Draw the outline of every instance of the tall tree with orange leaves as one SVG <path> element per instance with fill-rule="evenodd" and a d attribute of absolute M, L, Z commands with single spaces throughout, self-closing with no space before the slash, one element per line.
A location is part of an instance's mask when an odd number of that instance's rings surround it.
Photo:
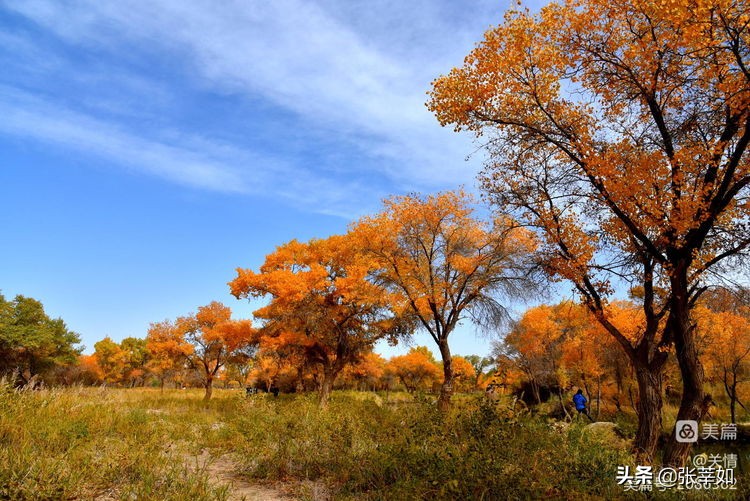
<path fill-rule="evenodd" d="M 639 424 L 635 445 L 647 458 L 655 453 L 661 422 L 660 377 L 671 345 L 677 355 L 683 387 L 678 419 L 702 419 L 710 399 L 706 396 L 691 312 L 703 290 L 722 266 L 742 258 L 750 246 L 750 228 L 748 224 L 750 172 L 746 152 L 750 137 L 750 13 L 746 2 L 696 2 L 685 0 L 568 0 L 561 4 L 551 4 L 533 16 L 527 11 L 509 13 L 502 24 L 490 30 L 461 66 L 435 81 L 429 105 L 441 123 L 489 137 L 490 160 L 482 178 L 484 189 L 501 210 L 517 213 L 543 237 L 550 276 L 571 281 L 590 310 L 627 353 L 637 375 L 640 393 Z M 642 287 L 645 331 L 634 344 L 608 319 L 607 302 L 617 284 L 628 283 Z M 690 452 L 690 444 L 678 443 L 673 432 L 663 455 L 667 464 L 683 464 Z"/>
<path fill-rule="evenodd" d="M 161 391 L 163 391 L 165 382 L 168 378 L 173 377 L 179 370 L 183 369 L 186 363 L 186 357 L 194 350 L 185 340 L 172 321 L 166 320 L 164 321 L 151 323 L 146 336 L 146 346 L 149 356 L 147 367 L 148 371 L 159 379 Z"/>
<path fill-rule="evenodd" d="M 374 279 L 406 297 L 412 314 L 418 319 L 419 326 L 428 332 L 439 348 L 443 365 L 443 383 L 438 401 L 439 409 L 448 410 L 452 396 L 454 375 L 449 337 L 461 320 L 469 318 L 484 326 L 496 326 L 506 313 L 499 299 L 524 295 L 535 288 L 530 276 L 530 258 L 536 246 L 531 234 L 518 226 L 509 218 L 499 217 L 492 221 L 485 221 L 474 215 L 473 198 L 461 190 L 426 196 L 413 195 L 394 197 L 385 201 L 385 208 L 381 213 L 361 219 L 353 228 L 377 266 Z"/>
<path fill-rule="evenodd" d="M 175 324 L 177 331 L 190 348 L 185 354 L 185 358 L 189 366 L 197 370 L 202 374 L 205 391 L 204 400 L 210 400 L 212 393 L 213 381 L 221 368 L 225 365 L 229 357 L 241 350 L 245 350 L 250 346 L 256 344 L 256 330 L 252 327 L 251 320 L 231 320 L 231 308 L 215 301 L 207 305 L 198 308 L 197 313 L 178 318 Z"/>
<path fill-rule="evenodd" d="M 370 351 L 377 340 L 387 337 L 393 340 L 411 329 L 401 296 L 369 280 L 372 265 L 371 258 L 362 253 L 357 240 L 349 234 L 317 239 L 304 243 L 294 240 L 283 245 L 267 256 L 258 273 L 248 269 L 237 269 L 238 275 L 229 285 L 235 297 L 270 297 L 269 304 L 255 311 L 253 315 L 265 321 L 262 331 L 264 336 L 278 337 L 285 335 L 288 342 L 302 348 L 309 363 L 318 366 L 323 374 L 319 392 L 320 408 L 326 407 L 335 379 L 344 367 L 359 360 L 362 355 Z"/>
<path fill-rule="evenodd" d="M 541 305 L 529 309 L 513 327 L 501 344 L 496 345 L 496 352 L 511 358 L 527 378 L 533 399 L 538 405 L 542 400 L 540 391 L 542 387 L 548 388 L 565 386 L 561 380 L 563 375 L 561 359 L 562 353 L 562 346 L 565 340 L 565 334 L 558 321 L 557 308 L 546 305 Z"/>
<path fill-rule="evenodd" d="M 342 372 L 343 377 L 351 382 L 356 389 L 373 391 L 382 389 L 383 383 L 382 379 L 385 373 L 387 361 L 377 353 L 371 352 L 364 355 L 359 362 L 345 368 Z"/>
<path fill-rule="evenodd" d="M 146 340 L 146 345 L 151 357 L 149 369 L 160 377 L 163 386 L 164 378 L 187 366 L 201 374 L 205 392 L 204 399 L 209 400 L 212 394 L 213 382 L 220 370 L 233 355 L 250 352 L 257 343 L 256 331 L 249 320 L 231 320 L 231 308 L 215 301 L 205 306 L 199 307 L 196 313 L 181 317 L 173 322 L 169 320 L 151 324 Z"/>

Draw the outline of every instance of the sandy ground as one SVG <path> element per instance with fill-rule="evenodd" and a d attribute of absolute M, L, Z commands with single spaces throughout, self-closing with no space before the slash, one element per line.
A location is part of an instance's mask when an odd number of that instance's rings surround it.
<path fill-rule="evenodd" d="M 209 476 L 211 482 L 217 485 L 227 485 L 229 494 L 228 501 L 291 501 L 295 499 L 272 487 L 258 485 L 249 483 L 235 474 L 236 466 L 229 455 L 214 457 L 205 449 L 199 456 L 194 456 L 187 461 L 189 465 L 197 470 L 205 470 Z"/>

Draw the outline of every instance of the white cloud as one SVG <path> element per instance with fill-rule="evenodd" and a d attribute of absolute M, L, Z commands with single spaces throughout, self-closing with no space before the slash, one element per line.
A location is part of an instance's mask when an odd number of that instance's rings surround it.
<path fill-rule="evenodd" d="M 102 157 L 111 163 L 191 187 L 216 191 L 286 198 L 292 205 L 329 214 L 350 217 L 358 215 L 358 209 L 348 201 L 348 193 L 363 195 L 364 189 L 355 183 L 333 184 L 330 180 L 320 179 L 313 173 L 297 167 L 292 168 L 279 159 L 259 156 L 253 152 L 197 136 L 184 135 L 168 138 L 146 138 L 93 117 L 66 109 L 23 92 L 0 86 L 0 132 L 60 145 L 91 155 Z"/>
<path fill-rule="evenodd" d="M 419 1 L 406 8 L 403 3 L 365 4 L 359 13 L 349 2 L 329 1 L 321 4 L 300 0 L 202 2 L 164 1 L 146 3 L 138 1 L 101 2 L 84 0 L 65 4 L 47 0 L 29 0 L 12 4 L 10 8 L 56 33 L 70 44 L 115 54 L 136 50 L 169 53 L 193 74 L 197 83 L 214 92 L 238 94 L 246 99 L 265 99 L 299 116 L 300 127 L 317 128 L 355 145 L 369 158 L 369 162 L 345 161 L 338 168 L 356 179 L 361 164 L 374 165 L 396 185 L 406 189 L 431 189 L 472 182 L 478 162 L 467 165 L 464 159 L 471 148 L 468 139 L 441 128 L 424 106 L 430 79 L 460 63 L 459 54 L 465 53 L 470 42 L 478 38 L 475 26 L 468 28 L 449 17 L 457 12 L 443 4 L 440 12 L 433 2 Z M 242 170 L 239 166 L 229 170 L 196 160 L 188 173 L 181 175 L 162 162 L 159 175 L 210 187 L 214 184 L 236 185 L 230 178 Z M 78 138 L 67 137 L 68 142 L 84 143 L 86 130 L 77 130 Z M 144 152 L 131 163 L 148 160 Z M 300 169 L 299 165 L 286 165 L 289 170 Z M 341 179 L 330 179 L 329 189 Z"/>
<path fill-rule="evenodd" d="M 152 140 L 146 140 L 89 116 L 70 111 L 27 94 L 11 89 L 0 87 L 0 115 L 4 117 L 0 124 L 0 129 L 5 133 L 38 139 L 59 144 L 105 157 L 118 163 L 187 185 L 221 191 L 246 191 L 247 187 L 234 170 L 217 162 L 207 153 L 194 149 L 178 147 Z"/>

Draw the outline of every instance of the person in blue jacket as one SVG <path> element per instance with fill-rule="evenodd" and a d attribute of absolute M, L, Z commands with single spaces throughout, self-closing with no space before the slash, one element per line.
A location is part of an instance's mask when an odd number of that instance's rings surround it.
<path fill-rule="evenodd" d="M 585 396 L 584 397 L 583 392 L 580 388 L 573 397 L 573 401 L 577 410 L 579 414 L 583 414 L 592 422 L 594 422 L 593 418 L 589 414 L 586 406 L 587 400 Z"/>

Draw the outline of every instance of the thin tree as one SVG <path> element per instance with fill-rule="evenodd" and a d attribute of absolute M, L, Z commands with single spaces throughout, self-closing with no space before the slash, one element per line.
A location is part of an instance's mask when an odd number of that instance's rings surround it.
<path fill-rule="evenodd" d="M 419 324 L 432 338 L 438 346 L 442 360 L 444 378 L 438 401 L 440 410 L 448 410 L 453 392 L 453 371 L 449 337 L 461 320 L 469 317 L 481 325 L 494 326 L 504 319 L 506 311 L 499 299 L 517 297 L 528 293 L 535 287 L 530 278 L 530 259 L 535 247 L 535 241 L 529 233 L 507 218 L 498 218 L 490 222 L 475 217 L 471 197 L 462 191 L 454 191 L 424 197 L 417 195 L 394 197 L 385 201 L 385 208 L 380 214 L 364 218 L 354 227 L 368 253 L 378 263 L 373 279 L 406 296 L 412 314 L 416 316 Z"/>
<path fill-rule="evenodd" d="M 219 371 L 227 362 L 231 356 L 242 350 L 246 350 L 248 346 L 257 344 L 255 331 L 250 320 L 231 320 L 231 308 L 215 301 L 207 305 L 198 308 L 197 313 L 178 318 L 175 324 L 177 331 L 192 349 L 185 354 L 185 358 L 189 366 L 201 374 L 205 390 L 204 400 L 208 400 L 212 397 L 213 382 Z"/>

